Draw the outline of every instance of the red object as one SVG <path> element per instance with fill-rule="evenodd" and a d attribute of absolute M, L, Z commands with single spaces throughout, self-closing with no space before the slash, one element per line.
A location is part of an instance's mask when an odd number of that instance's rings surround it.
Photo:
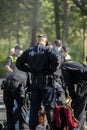
<path fill-rule="evenodd" d="M 41 109 L 39 112 L 38 117 L 39 123 L 44 124 L 44 118 L 45 114 L 46 114 L 44 110 Z"/>
<path fill-rule="evenodd" d="M 60 106 L 56 106 L 53 111 L 53 119 L 56 123 L 56 127 L 59 128 L 61 128 L 63 124 L 64 128 L 64 130 L 69 130 L 69 128 L 77 128 L 78 126 L 78 122 L 74 116 L 73 117 L 73 113 L 71 107 L 70 107 L 66 105 L 62 105 Z"/>

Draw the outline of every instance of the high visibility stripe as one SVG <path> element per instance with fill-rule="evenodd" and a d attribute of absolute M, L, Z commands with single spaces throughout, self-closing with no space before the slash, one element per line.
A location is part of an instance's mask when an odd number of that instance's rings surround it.
<path fill-rule="evenodd" d="M 17 58 L 18 57 L 12 56 L 10 56 L 11 59 L 13 63 L 16 62 Z"/>

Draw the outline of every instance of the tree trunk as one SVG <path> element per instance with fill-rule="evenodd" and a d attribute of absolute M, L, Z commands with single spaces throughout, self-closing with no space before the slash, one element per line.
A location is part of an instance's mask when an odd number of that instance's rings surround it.
<path fill-rule="evenodd" d="M 67 44 L 68 37 L 69 25 L 69 19 L 70 9 L 70 5 L 69 0 L 65 0 L 64 3 L 64 16 L 63 29 L 63 34 L 62 38 L 63 44 Z"/>
<path fill-rule="evenodd" d="M 32 17 L 32 31 L 31 35 L 32 33 L 31 38 L 31 45 L 34 45 L 35 43 L 36 34 L 37 30 L 38 16 L 38 3 L 39 5 L 38 0 L 34 0 L 33 4 Z"/>
<path fill-rule="evenodd" d="M 59 0 L 53 0 L 54 8 L 55 19 L 55 23 L 56 33 L 56 38 L 59 39 L 60 39 L 60 26 L 59 13 Z"/>
<path fill-rule="evenodd" d="M 86 29 L 87 25 L 86 27 L 86 22 L 83 18 L 83 53 L 84 63 L 86 61 L 87 57 L 87 27 Z"/>
<path fill-rule="evenodd" d="M 20 27 L 20 17 L 17 21 L 17 29 L 16 36 L 17 44 L 20 44 L 20 37 L 19 33 Z"/>
<path fill-rule="evenodd" d="M 10 55 L 11 43 L 11 38 L 12 37 L 8 36 L 9 47 L 8 48 L 8 55 Z"/>

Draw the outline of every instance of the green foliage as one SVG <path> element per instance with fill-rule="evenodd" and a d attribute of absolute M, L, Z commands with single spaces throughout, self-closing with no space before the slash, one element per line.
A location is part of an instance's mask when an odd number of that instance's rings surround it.
<path fill-rule="evenodd" d="M 5 64 L 2 62 L 0 62 L 0 78 L 2 78 L 6 77 L 6 73 Z"/>
<path fill-rule="evenodd" d="M 31 35 L 32 29 L 32 18 L 33 12 L 32 14 L 32 9 L 34 2 L 34 0 L 0 0 L 0 76 L 3 75 L 3 70 L 5 73 L 4 65 L 6 57 L 9 55 L 9 51 L 11 47 L 18 43 L 24 46 L 22 47 L 25 49 L 29 47 L 31 42 L 31 38 L 32 34 Z M 81 61 L 83 61 L 83 43 L 82 41 L 83 37 L 83 33 L 87 28 L 87 16 L 83 16 L 83 15 L 80 10 L 72 1 L 69 1 L 71 7 L 70 9 L 69 28 L 68 41 L 70 49 L 70 53 L 74 60 Z M 49 39 L 49 41 L 53 42 L 56 36 L 55 25 L 54 9 L 53 0 L 49 1 L 50 0 L 38 0 L 39 2 L 38 12 L 37 23 L 37 33 L 43 32 L 47 34 Z M 62 37 L 63 27 L 63 22 L 64 16 L 63 18 L 64 12 L 64 1 L 58 0 L 59 2 L 59 16 L 61 35 Z M 80 0 L 82 3 L 82 5 L 87 7 L 86 0 Z"/>
<path fill-rule="evenodd" d="M 72 0 L 81 11 L 83 14 L 84 15 L 86 15 L 87 17 L 87 0 Z"/>
<path fill-rule="evenodd" d="M 16 43 L 14 39 L 14 41 L 11 41 L 11 45 L 9 45 L 9 43 L 7 39 L 3 39 L 1 40 L 0 41 L 0 78 L 2 78 L 6 76 L 6 72 L 5 63 L 6 59 L 10 53 L 10 48 L 11 50 L 12 46 L 13 48 Z M 29 46 L 29 44 L 20 44 L 23 46 L 24 50 L 28 48 Z M 23 43 L 25 43 L 25 40 L 22 40 L 24 41 L 20 41 Z M 29 40 L 29 39 L 28 38 L 28 40 Z"/>
<path fill-rule="evenodd" d="M 82 62 L 84 61 L 83 54 L 83 43 L 82 39 L 78 38 L 74 38 L 76 39 L 73 39 L 70 45 L 70 53 L 72 57 L 72 59 L 76 61 L 81 61 L 79 62 L 83 61 Z"/>

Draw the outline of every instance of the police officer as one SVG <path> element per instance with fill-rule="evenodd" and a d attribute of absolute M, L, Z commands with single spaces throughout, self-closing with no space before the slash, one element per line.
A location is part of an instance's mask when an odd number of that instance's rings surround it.
<path fill-rule="evenodd" d="M 57 105 L 60 105 L 65 104 L 65 93 L 63 87 L 63 85 L 61 79 L 61 75 L 62 77 L 61 72 L 61 63 L 62 57 L 59 51 L 54 48 L 53 47 L 51 43 L 49 42 L 47 42 L 46 46 L 53 48 L 56 52 L 57 53 L 58 53 L 59 62 L 60 64 L 58 66 L 56 71 L 51 75 L 49 75 L 48 80 L 49 85 L 53 86 L 55 90 L 56 94 L 56 97 Z M 59 41 L 54 41 L 54 45 L 55 43 L 58 44 L 57 42 Z M 60 50 L 61 52 L 61 49 Z"/>
<path fill-rule="evenodd" d="M 85 121 L 86 119 L 86 112 L 85 108 L 86 110 L 87 96 L 87 84 L 86 86 L 87 78 L 87 68 L 83 63 L 72 61 L 68 61 L 63 63 L 61 69 L 62 67 L 62 71 L 65 83 L 68 88 L 70 97 L 71 97 L 72 101 L 72 106 L 74 110 L 74 114 L 77 119 L 78 119 L 79 123 L 79 128 L 81 128 L 82 130 Z"/>
<path fill-rule="evenodd" d="M 53 42 L 54 46 L 54 50 L 59 54 L 60 62 L 60 67 L 61 65 L 64 61 L 65 60 L 64 51 L 62 50 L 63 44 L 62 46 L 62 41 L 57 39 Z"/>
<path fill-rule="evenodd" d="M 20 50 L 22 49 L 20 45 L 16 44 L 18 45 L 15 45 L 15 47 L 11 49 L 11 55 L 7 57 L 6 62 L 6 69 L 8 73 L 8 74 L 12 72 L 13 72 L 13 71 L 15 68 L 15 63 L 17 59 L 17 58 L 19 55 Z"/>
<path fill-rule="evenodd" d="M 15 125 L 17 122 L 18 120 L 19 122 L 19 126 L 20 130 L 29 130 L 29 127 L 27 121 L 26 123 L 27 109 L 25 102 L 25 92 L 24 88 L 26 85 L 28 74 L 24 72 L 19 70 L 15 67 L 15 69 L 12 73 L 7 76 L 5 81 L 4 82 L 3 97 L 6 108 L 7 120 L 7 129 L 10 130 L 15 130 Z M 18 108 L 17 106 L 16 116 L 14 113 L 14 105 L 15 107 L 14 101 L 16 101 Z"/>
<path fill-rule="evenodd" d="M 56 71 L 57 67 L 59 63 L 58 62 L 58 58 L 57 53 L 50 48 L 46 46 L 47 40 L 48 40 L 46 35 L 45 34 L 41 34 L 37 36 L 37 41 L 36 45 L 25 51 L 17 60 L 16 64 L 17 68 L 23 71 L 30 71 L 31 73 L 32 80 L 31 93 L 31 99 L 30 116 L 30 120 L 29 125 L 30 123 L 30 128 L 31 130 L 35 130 L 35 129 L 38 124 L 38 112 L 40 109 L 42 100 L 45 106 L 45 110 L 47 115 L 48 123 L 50 124 L 52 120 L 52 117 L 51 119 L 53 108 L 54 108 L 56 104 L 55 99 L 54 89 L 53 87 L 49 87 L 47 82 L 48 80 L 47 78 L 49 74 L 51 74 Z"/>
<path fill-rule="evenodd" d="M 54 49 L 56 52 L 57 54 L 58 52 L 59 63 L 59 67 L 58 65 L 57 70 L 58 71 L 54 72 L 53 77 L 54 86 L 55 86 L 57 91 L 58 97 L 58 104 L 61 105 L 61 104 L 65 104 L 65 90 L 64 92 L 65 87 L 64 84 L 61 70 L 61 66 L 65 60 L 65 57 L 63 52 L 62 49 L 63 44 L 62 46 L 62 41 L 57 39 L 53 42 L 54 44 Z"/>

